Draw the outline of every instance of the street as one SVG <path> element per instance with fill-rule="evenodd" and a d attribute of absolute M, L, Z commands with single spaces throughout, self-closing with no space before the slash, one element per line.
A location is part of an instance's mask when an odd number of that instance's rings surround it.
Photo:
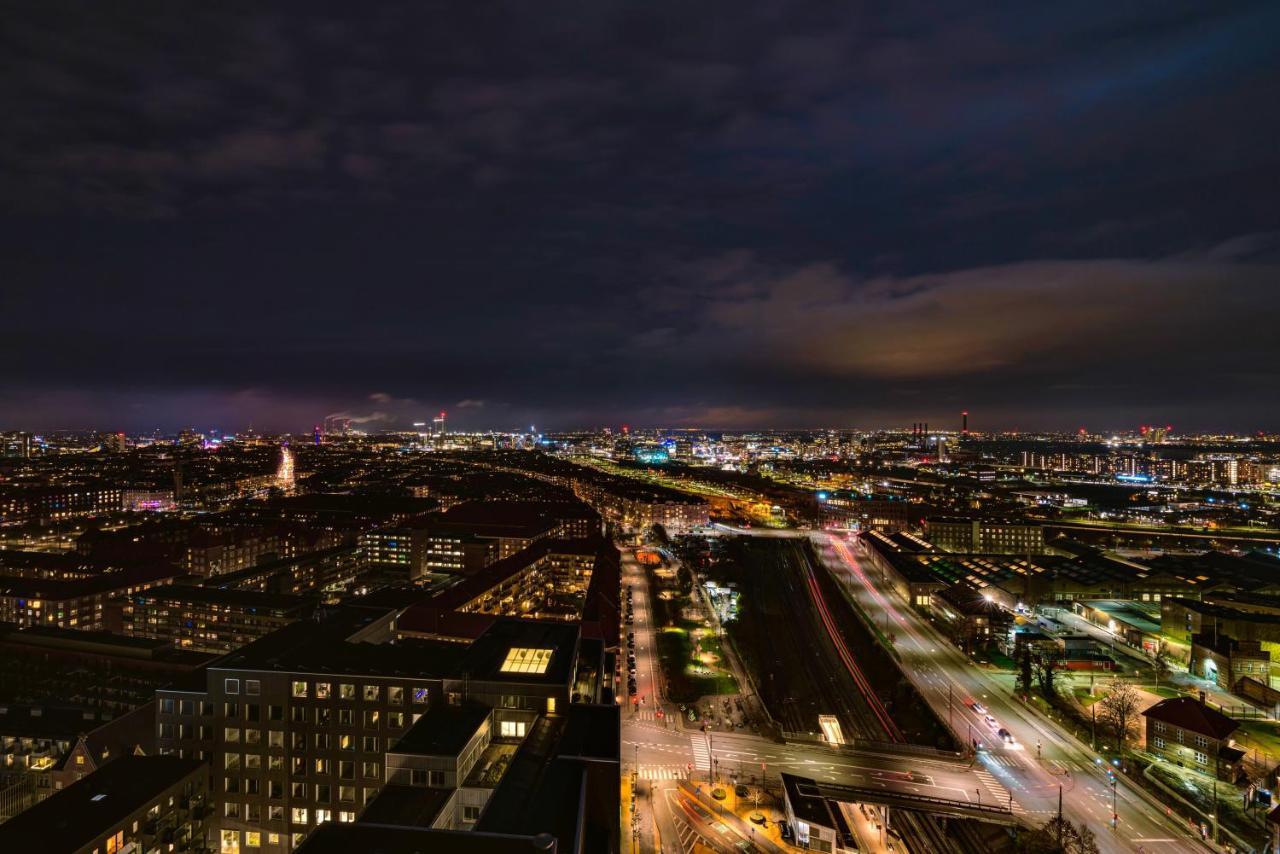
<path fill-rule="evenodd" d="M 1064 814 L 1073 822 L 1086 824 L 1096 833 L 1102 851 L 1191 852 L 1205 849 L 1120 778 L 1113 788 L 1098 758 L 1016 700 L 944 638 L 921 615 L 906 606 L 873 572 L 865 572 L 850 546 L 837 536 L 814 534 L 829 566 L 868 615 L 888 614 L 904 668 L 924 698 L 963 743 L 976 738 L 985 746 L 978 759 L 1010 792 L 1036 825 L 1055 814 L 1060 792 Z M 1014 744 L 1005 744 L 996 734 L 987 714 L 1013 735 Z M 1119 825 L 1112 829 L 1113 796 Z M 979 702 L 986 711 L 971 709 L 971 702 Z"/>
<path fill-rule="evenodd" d="M 783 744 L 748 733 L 703 732 L 694 727 L 686 729 L 682 717 L 671 706 L 663 707 L 648 586 L 643 569 L 628 550 L 623 552 L 623 586 L 632 588 L 632 624 L 636 662 L 636 699 L 623 713 L 622 755 L 626 771 L 636 773 L 639 817 L 632 840 L 643 851 L 692 851 L 693 841 L 712 847 L 732 830 L 698 827 L 698 811 L 682 801 L 678 791 L 681 781 L 715 781 L 730 789 L 739 782 L 757 792 L 761 784 L 776 789 L 781 771 L 818 780 L 878 790 L 887 796 L 898 794 L 937 798 L 964 804 L 1004 806 L 1011 803 L 1010 794 L 996 774 L 984 767 L 959 760 L 896 754 L 887 748 L 880 752 L 796 741 Z M 867 833 L 867 817 L 852 823 L 861 837 Z M 873 834 L 865 839 L 871 850 L 879 850 L 882 843 Z M 1023 809 L 1016 803 L 1011 804 L 1016 816 Z"/>

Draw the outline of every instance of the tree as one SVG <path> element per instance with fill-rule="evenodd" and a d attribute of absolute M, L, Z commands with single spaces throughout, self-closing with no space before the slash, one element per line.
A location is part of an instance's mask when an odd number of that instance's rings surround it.
<path fill-rule="evenodd" d="M 1061 816 L 1054 816 L 1041 827 L 1020 842 L 1018 849 L 1025 854 L 1098 854 L 1099 850 L 1094 833 L 1086 826 L 1076 826 Z"/>
<path fill-rule="evenodd" d="M 1117 747 L 1123 749 L 1137 722 L 1142 700 L 1141 695 L 1131 684 L 1117 680 L 1111 692 L 1099 701 L 1100 715 L 1106 724 L 1110 726 L 1116 737 Z"/>
<path fill-rule="evenodd" d="M 1078 838 L 1076 844 L 1076 850 L 1077 854 L 1098 854 L 1099 850 L 1094 832 L 1086 824 L 1081 824 L 1078 828 Z"/>
<path fill-rule="evenodd" d="M 1017 686 L 1017 690 L 1028 695 L 1034 688 L 1033 661 L 1032 650 L 1030 644 L 1023 644 L 1019 656 L 1019 670 Z"/>
<path fill-rule="evenodd" d="M 1041 694 L 1048 700 L 1053 700 L 1057 693 L 1057 682 L 1060 675 L 1059 668 L 1059 661 L 1049 652 L 1036 656 L 1033 662 L 1036 679 L 1039 683 Z"/>

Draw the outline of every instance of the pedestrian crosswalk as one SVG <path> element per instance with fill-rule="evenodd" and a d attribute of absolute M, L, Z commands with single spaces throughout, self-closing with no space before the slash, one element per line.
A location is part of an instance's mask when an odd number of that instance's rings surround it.
<path fill-rule="evenodd" d="M 709 771 L 711 766 L 710 761 L 710 753 L 705 735 L 699 734 L 689 736 L 692 751 L 694 758 L 694 766 L 696 770 L 703 771 Z"/>
<path fill-rule="evenodd" d="M 1004 767 L 1014 769 L 1020 769 L 1024 767 L 1022 760 L 1017 757 L 1010 754 L 1002 753 L 990 753 L 988 756 L 989 760 Z"/>
<path fill-rule="evenodd" d="M 1023 814 L 1027 811 L 1017 802 L 1012 801 L 1009 791 L 997 781 L 990 772 L 979 766 L 974 766 L 975 775 L 981 784 L 982 788 L 990 799 L 989 803 L 998 806 L 1009 806 L 1014 814 Z"/>
<path fill-rule="evenodd" d="M 656 713 L 656 709 L 641 707 L 634 714 L 633 719 L 639 721 L 654 721 L 659 720 Z"/>
<path fill-rule="evenodd" d="M 673 764 L 640 764 L 638 777 L 642 780 L 654 781 L 677 780 L 684 779 L 687 775 L 686 766 Z"/>

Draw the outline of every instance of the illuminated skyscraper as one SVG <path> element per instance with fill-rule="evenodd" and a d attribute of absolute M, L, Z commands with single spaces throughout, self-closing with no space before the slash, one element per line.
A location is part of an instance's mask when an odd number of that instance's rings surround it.
<path fill-rule="evenodd" d="M 285 491 L 292 491 L 295 485 L 294 472 L 294 457 L 287 444 L 281 446 L 281 460 L 276 473 L 276 486 Z"/>

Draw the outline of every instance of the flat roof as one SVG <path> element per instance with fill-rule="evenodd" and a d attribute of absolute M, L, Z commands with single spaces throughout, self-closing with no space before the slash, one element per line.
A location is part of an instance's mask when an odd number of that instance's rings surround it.
<path fill-rule="evenodd" d="M 239 607 L 252 610 L 264 610 L 290 612 L 298 612 L 310 601 L 300 596 L 235 589 L 199 586 L 166 584 L 134 593 L 132 599 L 138 603 L 148 599 L 208 603 Z"/>
<path fill-rule="evenodd" d="M 297 851 L 301 854 L 350 854 L 353 850 L 366 854 L 532 854 L 537 851 L 543 854 L 552 850 L 554 839 L 475 831 L 436 830 L 418 827 L 399 826 L 361 821 L 357 823 L 325 823 L 310 833 Z"/>
<path fill-rule="evenodd" d="M 461 662 L 462 671 L 472 679 L 491 681 L 507 681 L 527 683 L 567 684 L 571 678 L 577 657 L 580 628 L 577 623 L 527 620 L 516 618 L 499 618 L 469 646 Z M 503 666 L 513 649 L 550 650 L 550 656 L 541 672 L 504 670 Z"/>
<path fill-rule="evenodd" d="M 492 710 L 487 706 L 477 702 L 470 701 L 457 705 L 436 703 L 396 742 L 389 753 L 456 757 L 489 719 Z"/>
<path fill-rule="evenodd" d="M 620 707 L 616 704 L 587 704 L 575 703 L 570 705 L 565 713 L 566 725 L 561 737 L 559 755 L 586 758 L 620 760 Z"/>
<path fill-rule="evenodd" d="M 1150 634 L 1154 634 L 1160 631 L 1158 611 L 1144 609 L 1133 602 L 1116 600 L 1087 600 L 1083 604 L 1087 607 L 1103 612 L 1113 619 L 1126 623 L 1136 629 Z"/>
<path fill-rule="evenodd" d="M 0 825 L 0 850 L 70 852 L 91 843 L 100 835 L 191 774 L 204 771 L 205 762 L 171 756 L 125 756 L 112 761 Z"/>
<path fill-rule="evenodd" d="M 423 828 L 428 828 L 454 793 L 453 789 L 406 785 L 392 783 L 382 787 L 360 816 L 361 822 Z"/>
<path fill-rule="evenodd" d="M 465 650 L 458 644 L 413 639 L 381 644 L 350 642 L 347 638 L 389 612 L 379 610 L 344 606 L 334 609 L 324 609 L 311 619 L 291 623 L 217 660 L 209 667 L 220 670 L 259 670 L 297 673 L 340 674 L 437 678 L 453 675 Z"/>
<path fill-rule="evenodd" d="M 135 585 L 152 583 L 167 578 L 173 578 L 183 574 L 178 570 L 164 564 L 121 571 L 107 572 L 89 578 L 72 580 L 54 580 L 0 575 L 0 596 L 19 597 L 38 600 L 63 601 L 116 591 Z"/>

